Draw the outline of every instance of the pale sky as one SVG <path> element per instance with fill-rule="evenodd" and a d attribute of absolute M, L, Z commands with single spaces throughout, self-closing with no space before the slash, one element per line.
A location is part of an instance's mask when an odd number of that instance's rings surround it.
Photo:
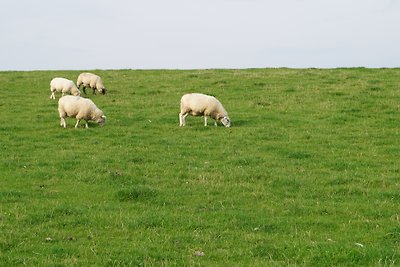
<path fill-rule="evenodd" d="M 400 67 L 400 1 L 396 0 L 140 0 L 0 0 L 0 70 L 68 70 L 113 69 L 193 69 L 216 68 L 254 68 L 277 67 L 302 68 L 369 67 Z"/>

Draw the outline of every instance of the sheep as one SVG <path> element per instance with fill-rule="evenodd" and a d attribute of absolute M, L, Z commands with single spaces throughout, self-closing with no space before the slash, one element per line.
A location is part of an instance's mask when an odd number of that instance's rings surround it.
<path fill-rule="evenodd" d="M 86 95 L 86 87 L 89 87 L 93 89 L 93 94 L 96 94 L 96 90 L 103 94 L 103 96 L 106 92 L 106 89 L 103 84 L 101 77 L 97 75 L 90 73 L 82 73 L 78 76 L 77 83 L 78 88 L 80 88 L 80 85 L 83 85 L 83 91 Z"/>
<path fill-rule="evenodd" d="M 62 92 L 62 96 L 66 95 L 67 93 L 71 93 L 76 96 L 80 96 L 81 92 L 80 91 L 77 87 L 72 80 L 70 80 L 63 78 L 53 78 L 50 83 L 50 91 L 52 92 L 50 96 L 50 99 L 55 99 L 55 92 Z"/>
<path fill-rule="evenodd" d="M 60 125 L 66 129 L 66 124 L 65 117 L 72 117 L 78 119 L 74 127 L 77 128 L 81 119 L 85 120 L 85 127 L 88 128 L 88 121 L 91 120 L 103 125 L 106 121 L 106 117 L 100 109 L 94 104 L 92 100 L 77 96 L 66 95 L 60 98 L 58 102 L 58 109 L 61 121 L 60 120 Z"/>
<path fill-rule="evenodd" d="M 207 126 L 207 117 L 212 117 L 215 121 L 215 126 L 217 126 L 217 121 L 219 121 L 226 127 L 230 127 L 231 123 L 227 113 L 222 104 L 215 97 L 199 93 L 192 93 L 183 95 L 181 99 L 180 110 L 179 116 L 180 126 L 185 126 L 186 122 L 187 115 L 198 116 L 204 115 L 204 126 Z"/>

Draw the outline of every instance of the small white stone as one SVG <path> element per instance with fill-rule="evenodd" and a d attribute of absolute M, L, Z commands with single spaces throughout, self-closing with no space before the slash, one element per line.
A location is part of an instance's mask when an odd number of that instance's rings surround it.
<path fill-rule="evenodd" d="M 205 254 L 203 251 L 195 251 L 194 255 L 197 256 L 201 257 L 206 255 Z"/>

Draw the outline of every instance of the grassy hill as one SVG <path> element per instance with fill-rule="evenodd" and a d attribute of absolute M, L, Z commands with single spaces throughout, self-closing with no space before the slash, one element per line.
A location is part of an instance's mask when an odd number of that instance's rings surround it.
<path fill-rule="evenodd" d="M 281 69 L 154 71 L 124 70 L 97 70 L 108 90 L 107 96 L 87 94 L 105 114 L 108 120 L 104 128 L 90 122 L 89 129 L 73 128 L 75 120 L 67 119 L 68 129 L 60 128 L 56 101 L 50 99 L 49 81 L 58 76 L 77 80 L 78 71 L 0 72 L 0 132 L 1 138 L 0 183 L 0 262 L 5 266 L 25 265 L 32 266 L 162 266 L 334 266 L 394 266 L 400 264 L 400 89 L 400 69 L 358 69 Z M 203 126 L 203 118 L 188 117 L 186 127 L 178 127 L 179 99 L 186 92 L 201 92 L 214 95 L 223 103 L 232 120 L 232 128 Z"/>

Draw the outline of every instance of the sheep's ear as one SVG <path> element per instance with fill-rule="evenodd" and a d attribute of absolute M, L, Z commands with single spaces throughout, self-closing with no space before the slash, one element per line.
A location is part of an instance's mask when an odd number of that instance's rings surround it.
<path fill-rule="evenodd" d="M 106 116 L 104 115 L 102 115 L 101 118 L 106 119 Z"/>

